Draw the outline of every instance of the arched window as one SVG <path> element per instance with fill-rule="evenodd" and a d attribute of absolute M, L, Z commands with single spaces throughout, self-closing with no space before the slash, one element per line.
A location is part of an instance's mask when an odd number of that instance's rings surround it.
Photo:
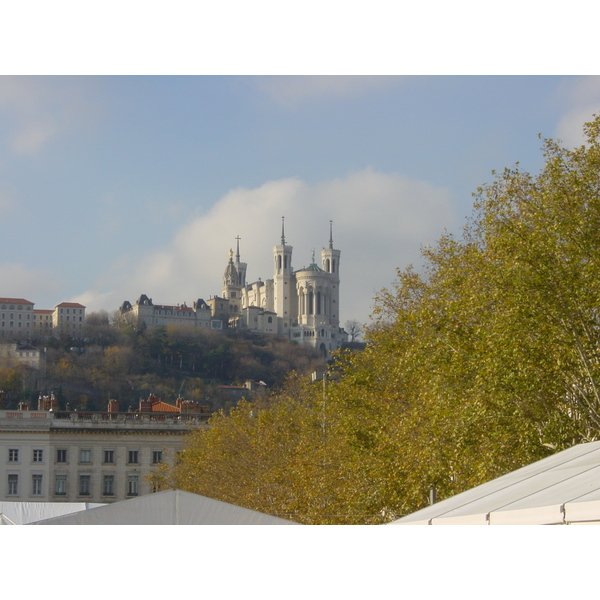
<path fill-rule="evenodd" d="M 273 320 L 271 316 L 268 317 L 268 322 L 269 324 L 272 323 L 272 319 Z"/>
<path fill-rule="evenodd" d="M 281 271 L 282 265 L 282 259 L 281 255 L 278 255 L 278 271 Z"/>
<path fill-rule="evenodd" d="M 321 314 L 321 293 L 319 290 L 316 295 L 316 314 Z"/>
<path fill-rule="evenodd" d="M 330 272 L 330 259 L 326 259 L 325 266 L 326 264 L 326 271 L 329 272 Z"/>
<path fill-rule="evenodd" d="M 312 315 L 313 313 L 313 296 L 314 296 L 312 291 L 311 290 L 308 294 L 308 309 L 307 314 Z"/>
<path fill-rule="evenodd" d="M 332 272 L 335 272 L 335 259 L 333 259 L 332 262 Z"/>

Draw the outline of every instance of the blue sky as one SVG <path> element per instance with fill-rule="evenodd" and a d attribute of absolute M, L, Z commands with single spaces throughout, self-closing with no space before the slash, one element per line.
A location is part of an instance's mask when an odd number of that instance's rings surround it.
<path fill-rule="evenodd" d="M 496 171 L 517 163 L 534 173 L 542 166 L 539 133 L 573 146 L 581 142 L 581 125 L 600 109 L 600 78 L 572 76 L 281 76 L 112 76 L 24 77 L 0 76 L 0 296 L 25 297 L 39 308 L 51 308 L 61 301 L 80 301 L 92 310 L 114 311 L 123 302 L 147 294 L 157 303 L 188 302 L 219 294 L 229 251 L 239 234 L 250 281 L 272 277 L 272 248 L 279 240 L 282 215 L 286 218 L 286 240 L 294 247 L 293 268 L 304 267 L 329 239 L 329 220 L 333 220 L 335 246 L 341 250 L 341 318 L 367 322 L 375 292 L 393 282 L 396 268 L 419 262 L 419 246 L 435 242 L 444 229 L 457 232 L 472 208 L 472 193 Z"/>

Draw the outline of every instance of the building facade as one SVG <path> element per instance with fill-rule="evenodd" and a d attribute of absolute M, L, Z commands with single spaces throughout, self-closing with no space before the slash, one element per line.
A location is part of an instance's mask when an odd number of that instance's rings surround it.
<path fill-rule="evenodd" d="M 312 346 L 326 356 L 347 340 L 347 335 L 340 326 L 340 250 L 334 248 L 331 221 L 328 247 L 321 249 L 321 265 L 316 265 L 314 251 L 310 266 L 295 270 L 292 265 L 293 247 L 286 243 L 284 224 L 282 219 L 281 242 L 273 247 L 273 278 L 265 281 L 260 279 L 250 284 L 246 283 L 247 265 L 240 260 L 239 236 L 237 240 L 237 251 L 235 258 L 231 249 L 223 280 L 222 296 L 229 304 L 229 326 L 240 327 L 265 333 L 273 333 L 284 336 L 295 342 Z"/>
<path fill-rule="evenodd" d="M 146 407 L 142 412 L 120 413 L 116 412 L 92 413 L 16 410 L 0 410 L 0 499 L 7 501 L 97 502 L 108 503 L 156 491 L 148 478 L 163 462 L 172 463 L 184 446 L 184 435 L 196 427 L 205 427 L 209 415 L 183 411 L 161 412 Z"/>
<path fill-rule="evenodd" d="M 52 317 L 52 324 L 55 331 L 67 333 L 75 337 L 79 336 L 82 332 L 85 321 L 85 306 L 78 303 L 64 302 L 55 307 Z"/>
<path fill-rule="evenodd" d="M 143 294 L 132 304 L 127 300 L 120 306 L 117 312 L 117 320 L 125 324 L 129 324 L 137 328 L 143 326 L 163 326 L 174 325 L 186 327 L 199 327 L 207 329 L 222 329 L 224 323 L 219 319 L 213 317 L 213 312 L 208 304 L 200 298 L 190 307 L 185 303 L 174 305 L 164 305 L 154 304 L 151 298 Z"/>
<path fill-rule="evenodd" d="M 62 332 L 77 336 L 82 333 L 85 322 L 85 306 L 77 303 L 64 302 L 56 306 L 53 310 L 39 309 L 34 309 L 34 303 L 22 298 L 0 298 L 0 339 L 29 339 L 38 335 L 47 335 Z"/>

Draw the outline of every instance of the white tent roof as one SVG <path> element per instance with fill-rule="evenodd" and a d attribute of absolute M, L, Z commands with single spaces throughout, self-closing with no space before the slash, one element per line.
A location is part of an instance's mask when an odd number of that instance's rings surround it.
<path fill-rule="evenodd" d="M 389 524 L 430 524 L 434 525 L 471 524 L 565 524 L 600 522 L 600 441 L 575 446 L 450 498 L 394 521 Z"/>
<path fill-rule="evenodd" d="M 0 525 L 20 525 L 32 523 L 32 522 L 86 510 L 91 508 L 103 506 L 104 505 L 99 503 L 71 502 L 28 502 L 6 501 L 0 503 Z"/>
<path fill-rule="evenodd" d="M 171 489 L 114 503 L 80 513 L 38 521 L 33 525 L 209 525 L 297 525 L 297 523 L 188 492 L 176 489 Z"/>

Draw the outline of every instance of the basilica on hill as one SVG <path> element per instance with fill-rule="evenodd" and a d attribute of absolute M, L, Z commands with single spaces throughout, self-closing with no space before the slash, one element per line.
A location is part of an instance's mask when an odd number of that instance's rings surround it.
<path fill-rule="evenodd" d="M 246 280 L 247 264 L 241 261 L 239 243 L 241 238 L 236 237 L 236 254 L 229 250 L 229 259 L 224 272 L 221 296 L 215 296 L 206 301 L 199 299 L 189 307 L 185 304 L 174 306 L 156 305 L 144 294 L 133 305 L 126 301 L 117 311 L 121 318 L 150 326 L 175 324 L 220 329 L 228 327 L 284 336 L 297 343 L 314 347 L 325 357 L 347 340 L 347 334 L 340 326 L 339 299 L 339 282 L 340 250 L 334 248 L 332 226 L 330 221 L 328 247 L 321 250 L 321 267 L 315 263 L 314 250 L 311 265 L 294 271 L 292 264 L 292 246 L 285 242 L 285 224 L 282 217 L 281 242 L 273 247 L 273 277 L 264 281 L 260 279 L 250 284 Z"/>

